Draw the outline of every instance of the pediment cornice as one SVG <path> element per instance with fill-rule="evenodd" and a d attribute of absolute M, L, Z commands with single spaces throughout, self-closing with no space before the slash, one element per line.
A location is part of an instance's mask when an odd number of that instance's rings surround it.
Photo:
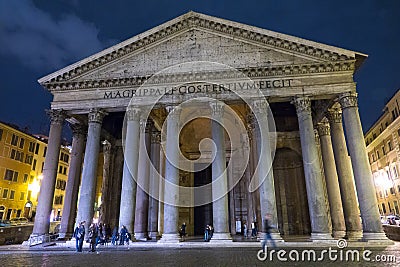
<path fill-rule="evenodd" d="M 94 70 L 102 66 L 116 61 L 145 47 L 172 37 L 172 36 L 191 29 L 199 29 L 211 31 L 226 36 L 251 42 L 265 47 L 309 57 L 316 59 L 321 62 L 322 66 L 307 65 L 303 66 L 278 67 L 270 69 L 262 70 L 267 72 L 266 76 L 273 75 L 274 72 L 301 72 L 307 69 L 312 72 L 338 70 L 354 68 L 356 59 L 356 56 L 366 56 L 351 51 L 322 44 L 291 36 L 278 33 L 267 30 L 209 16 L 193 12 L 189 12 L 181 16 L 105 50 L 51 74 L 40 79 L 39 83 L 49 89 L 60 83 L 73 84 L 86 82 L 68 82 Z M 118 80 L 135 80 L 138 78 L 128 78 L 126 79 L 115 79 Z"/>

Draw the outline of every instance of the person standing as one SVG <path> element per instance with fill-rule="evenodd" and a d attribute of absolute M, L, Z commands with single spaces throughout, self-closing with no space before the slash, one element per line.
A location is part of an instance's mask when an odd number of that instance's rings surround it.
<path fill-rule="evenodd" d="M 118 243 L 117 242 L 119 233 L 118 232 L 118 228 L 119 227 L 115 226 L 112 233 L 112 240 L 111 238 L 112 245 L 118 245 Z"/>
<path fill-rule="evenodd" d="M 183 224 L 182 224 L 179 232 L 180 236 L 183 240 L 184 242 L 184 238 L 186 235 L 186 224 L 184 221 Z"/>
<path fill-rule="evenodd" d="M 76 251 L 78 252 L 82 252 L 82 248 L 85 234 L 85 225 L 84 227 L 85 221 L 81 221 L 75 229 L 73 237 L 76 239 Z"/>
<path fill-rule="evenodd" d="M 272 238 L 270 233 L 271 229 L 273 229 L 272 225 L 270 225 L 271 214 L 266 214 L 263 223 L 263 232 L 262 249 L 265 254 L 265 247 L 268 240 L 270 240 L 272 245 L 272 247 L 276 247 L 274 240 Z"/>
<path fill-rule="evenodd" d="M 121 228 L 120 235 L 120 241 L 119 245 L 124 245 L 125 243 L 125 239 L 126 241 L 128 231 L 127 230 L 124 224 Z"/>
<path fill-rule="evenodd" d="M 97 229 L 97 227 L 93 222 L 89 228 L 89 234 L 88 232 L 89 241 L 89 251 L 91 252 L 95 252 L 96 248 L 96 242 L 98 234 Z"/>
<path fill-rule="evenodd" d="M 248 236 L 247 229 L 247 224 L 248 223 L 244 222 L 243 229 L 244 233 L 243 231 L 244 237 L 245 238 L 249 237 Z"/>

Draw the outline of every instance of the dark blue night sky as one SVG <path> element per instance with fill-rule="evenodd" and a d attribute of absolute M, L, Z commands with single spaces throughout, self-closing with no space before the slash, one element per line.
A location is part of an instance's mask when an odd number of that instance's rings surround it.
<path fill-rule="evenodd" d="M 49 122 L 44 110 L 49 108 L 52 96 L 37 83 L 37 79 L 110 46 L 192 10 L 198 12 L 267 29 L 367 54 L 370 55 L 354 78 L 358 86 L 360 111 L 365 132 L 380 115 L 385 103 L 400 87 L 400 72 L 397 64 L 400 60 L 400 1 L 365 0 L 361 1 L 336 0 L 332 1 L 290 0 L 248 0 L 244 1 L 232 0 L 221 1 L 211 0 L 160 0 L 132 1 L 112 0 L 0 0 L 0 120 L 18 125 L 22 128 L 28 128 L 33 133 L 48 133 Z"/>

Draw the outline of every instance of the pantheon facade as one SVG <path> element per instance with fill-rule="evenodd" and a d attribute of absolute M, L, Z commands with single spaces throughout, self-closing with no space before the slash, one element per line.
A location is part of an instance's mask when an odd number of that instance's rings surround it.
<path fill-rule="evenodd" d="M 206 224 L 214 226 L 213 242 L 231 242 L 233 234 L 243 233 L 243 226 L 255 223 L 261 231 L 264 216 L 269 213 L 276 228 L 274 239 L 282 241 L 293 235 L 302 235 L 313 241 L 340 238 L 370 242 L 387 242 L 382 228 L 357 105 L 357 89 L 352 76 L 366 58 L 364 54 L 194 12 L 189 12 L 42 78 L 38 82 L 54 96 L 49 113 L 51 121 L 47 154 L 32 238 L 41 240 L 49 231 L 49 219 L 55 185 L 62 127 L 67 121 L 73 132 L 72 151 L 60 235 L 69 238 L 77 222 L 86 221 L 86 229 L 95 217 L 112 227 L 125 225 L 136 240 L 157 240 L 161 242 L 177 242 L 179 226 L 185 221 L 189 235 L 203 235 Z M 96 199 L 96 187 L 101 187 L 101 199 Z M 97 179 L 100 168 L 103 179 Z"/>

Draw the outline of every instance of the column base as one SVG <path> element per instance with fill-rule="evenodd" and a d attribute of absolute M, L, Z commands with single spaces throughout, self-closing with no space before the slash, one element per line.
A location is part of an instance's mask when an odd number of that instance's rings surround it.
<path fill-rule="evenodd" d="M 154 241 L 156 241 L 158 237 L 159 236 L 157 231 L 153 231 L 155 232 L 149 232 L 149 238 Z"/>
<path fill-rule="evenodd" d="M 34 246 L 50 242 L 50 235 L 48 234 L 31 234 L 28 240 L 24 242 L 23 241 L 23 245 L 28 246 Z"/>
<path fill-rule="evenodd" d="M 345 237 L 346 235 L 346 231 L 342 230 L 333 230 L 333 237 L 337 239 L 340 239 Z"/>
<path fill-rule="evenodd" d="M 346 234 L 345 238 L 349 240 L 350 241 L 354 241 L 361 240 L 363 236 L 363 231 L 361 230 L 359 231 L 347 231 Z"/>
<path fill-rule="evenodd" d="M 213 233 L 212 237 L 210 241 L 211 242 L 213 243 L 218 242 L 233 242 L 231 234 L 228 232 L 226 233 Z"/>
<path fill-rule="evenodd" d="M 143 232 L 144 233 L 134 233 L 135 240 L 138 241 L 147 241 L 148 239 L 147 233 Z"/>
<path fill-rule="evenodd" d="M 161 240 L 160 238 L 157 242 L 162 243 L 178 243 L 180 242 L 180 238 L 178 234 L 176 233 L 172 234 L 162 234 Z"/>
<path fill-rule="evenodd" d="M 334 241 L 334 240 L 331 234 L 329 233 L 311 233 L 311 241 L 315 242 L 322 241 Z"/>
<path fill-rule="evenodd" d="M 57 240 L 70 240 L 72 238 L 73 234 L 71 233 L 62 233 L 60 232 L 58 237 Z"/>
<path fill-rule="evenodd" d="M 384 232 L 372 233 L 368 233 L 364 232 L 363 234 L 362 241 L 368 242 L 369 244 L 374 245 L 393 245 L 394 243 L 392 240 L 388 239 L 385 233 Z"/>

